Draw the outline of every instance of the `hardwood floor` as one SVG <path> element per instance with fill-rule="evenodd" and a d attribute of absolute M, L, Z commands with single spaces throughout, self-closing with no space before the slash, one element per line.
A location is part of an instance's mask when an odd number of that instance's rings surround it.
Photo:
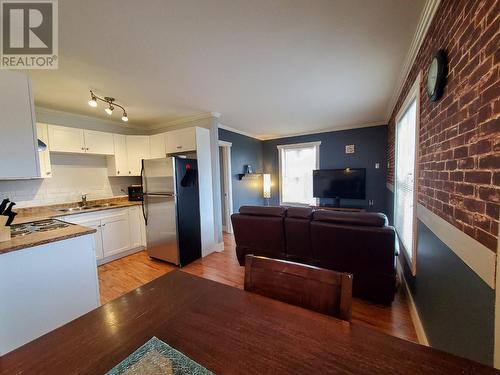
<path fill-rule="evenodd" d="M 149 258 L 145 251 L 140 252 L 98 267 L 101 299 L 101 303 L 106 303 L 176 268 L 167 263 Z M 407 299 L 401 286 L 391 306 L 375 305 L 359 299 L 353 298 L 352 321 L 381 331 L 390 335 L 405 339 L 410 341 L 417 342 L 417 338 L 410 314 Z M 213 253 L 184 267 L 182 271 L 225 284 L 242 289 L 244 278 L 244 267 L 239 266 L 236 258 L 234 236 L 224 234 L 224 251 L 219 253 Z"/>

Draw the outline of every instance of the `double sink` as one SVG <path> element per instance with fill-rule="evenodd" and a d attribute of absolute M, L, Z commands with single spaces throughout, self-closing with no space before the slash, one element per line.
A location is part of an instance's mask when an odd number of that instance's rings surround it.
<path fill-rule="evenodd" d="M 89 210 L 116 206 L 119 204 L 111 203 L 107 203 L 103 204 L 99 204 L 85 205 L 79 206 L 69 207 L 58 209 L 57 210 L 57 211 L 62 212 L 76 212 Z"/>

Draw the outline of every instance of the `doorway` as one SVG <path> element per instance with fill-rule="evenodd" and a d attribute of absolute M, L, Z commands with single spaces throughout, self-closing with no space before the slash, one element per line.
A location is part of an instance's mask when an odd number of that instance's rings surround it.
<path fill-rule="evenodd" d="M 219 156 L 220 170 L 221 202 L 222 226 L 223 231 L 230 234 L 233 233 L 231 222 L 231 216 L 233 212 L 232 195 L 232 184 L 231 161 L 231 149 L 232 143 L 224 141 L 219 141 Z"/>

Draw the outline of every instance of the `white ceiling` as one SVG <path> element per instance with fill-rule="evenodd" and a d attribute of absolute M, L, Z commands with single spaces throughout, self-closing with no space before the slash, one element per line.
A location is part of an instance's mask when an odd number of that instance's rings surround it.
<path fill-rule="evenodd" d="M 113 96 L 126 107 L 132 125 L 148 127 L 166 123 L 184 117 L 212 111 L 221 113 L 221 122 L 239 130 L 263 137 L 384 123 L 387 121 L 387 107 L 396 85 L 425 1 L 418 0 L 164 0 L 59 0 L 59 70 L 29 71 L 34 81 L 36 104 L 42 107 L 107 118 L 102 109 L 92 109 L 87 104 L 90 88 L 99 94 Z"/>

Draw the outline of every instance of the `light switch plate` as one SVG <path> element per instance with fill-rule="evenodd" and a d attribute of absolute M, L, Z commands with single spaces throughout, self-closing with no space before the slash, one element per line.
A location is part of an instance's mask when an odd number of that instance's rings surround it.
<path fill-rule="evenodd" d="M 380 163 L 375 163 L 375 168 L 378 169 L 380 168 Z"/>

